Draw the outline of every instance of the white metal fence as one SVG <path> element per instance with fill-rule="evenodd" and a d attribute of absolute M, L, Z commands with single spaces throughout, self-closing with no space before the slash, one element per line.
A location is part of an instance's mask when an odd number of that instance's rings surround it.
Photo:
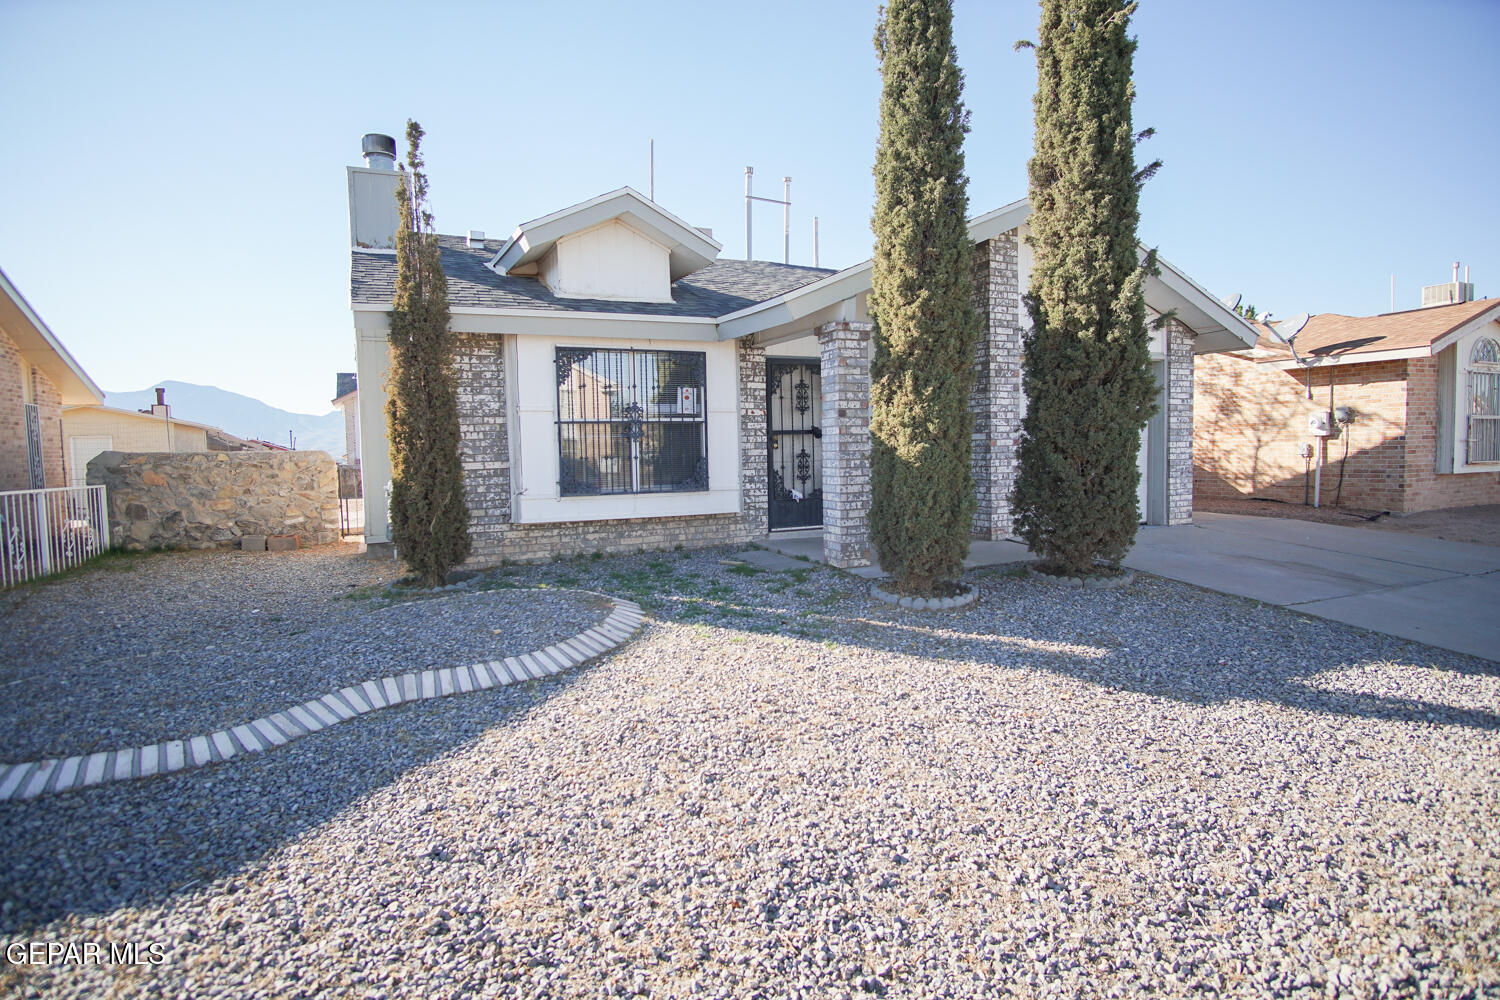
<path fill-rule="evenodd" d="M 110 547 L 105 490 L 104 485 L 0 492 L 0 587 L 7 587 L 74 566 Z"/>

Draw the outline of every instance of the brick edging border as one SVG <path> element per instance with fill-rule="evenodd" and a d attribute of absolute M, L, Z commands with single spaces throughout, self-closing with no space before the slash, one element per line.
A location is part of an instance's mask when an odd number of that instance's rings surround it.
<path fill-rule="evenodd" d="M 108 782 L 142 778 L 205 766 L 245 754 L 271 749 L 365 713 L 411 701 L 421 701 L 539 679 L 568 670 L 616 650 L 636 634 L 644 618 L 637 603 L 603 594 L 614 608 L 598 625 L 572 637 L 530 653 L 464 666 L 390 676 L 350 686 L 271 715 L 212 733 L 134 748 L 0 766 L 0 801 L 30 798 Z"/>

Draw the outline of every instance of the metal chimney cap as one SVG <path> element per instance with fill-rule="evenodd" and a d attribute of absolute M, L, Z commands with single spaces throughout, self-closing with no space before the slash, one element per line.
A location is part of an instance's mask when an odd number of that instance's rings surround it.
<path fill-rule="evenodd" d="M 367 166 L 373 168 L 394 170 L 396 161 L 396 141 L 392 136 L 376 133 L 369 133 L 362 136 L 362 150 Z"/>

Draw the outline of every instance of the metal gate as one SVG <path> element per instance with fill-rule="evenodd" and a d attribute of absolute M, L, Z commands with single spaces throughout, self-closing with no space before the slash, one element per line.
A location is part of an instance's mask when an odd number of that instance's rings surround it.
<path fill-rule="evenodd" d="M 40 415 L 38 404 L 24 404 L 25 426 L 28 451 L 28 464 L 30 485 L 33 490 L 46 488 Z"/>
<path fill-rule="evenodd" d="M 767 413 L 769 481 L 769 529 L 817 527 L 822 525 L 821 428 L 816 425 L 821 411 L 821 390 L 819 362 L 808 360 L 770 359 L 767 363 Z"/>

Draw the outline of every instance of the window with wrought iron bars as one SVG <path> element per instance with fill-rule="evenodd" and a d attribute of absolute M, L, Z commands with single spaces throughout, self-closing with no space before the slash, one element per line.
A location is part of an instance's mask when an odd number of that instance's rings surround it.
<path fill-rule="evenodd" d="M 1475 343 L 1470 356 L 1468 370 L 1469 385 L 1468 446 L 1468 463 L 1485 463 L 1500 462 L 1500 342 L 1489 338 L 1481 338 Z"/>
<path fill-rule="evenodd" d="M 561 496 L 697 491 L 708 490 L 706 419 L 706 354 L 690 352 L 558 347 L 555 356 L 558 408 L 559 488 Z"/>

